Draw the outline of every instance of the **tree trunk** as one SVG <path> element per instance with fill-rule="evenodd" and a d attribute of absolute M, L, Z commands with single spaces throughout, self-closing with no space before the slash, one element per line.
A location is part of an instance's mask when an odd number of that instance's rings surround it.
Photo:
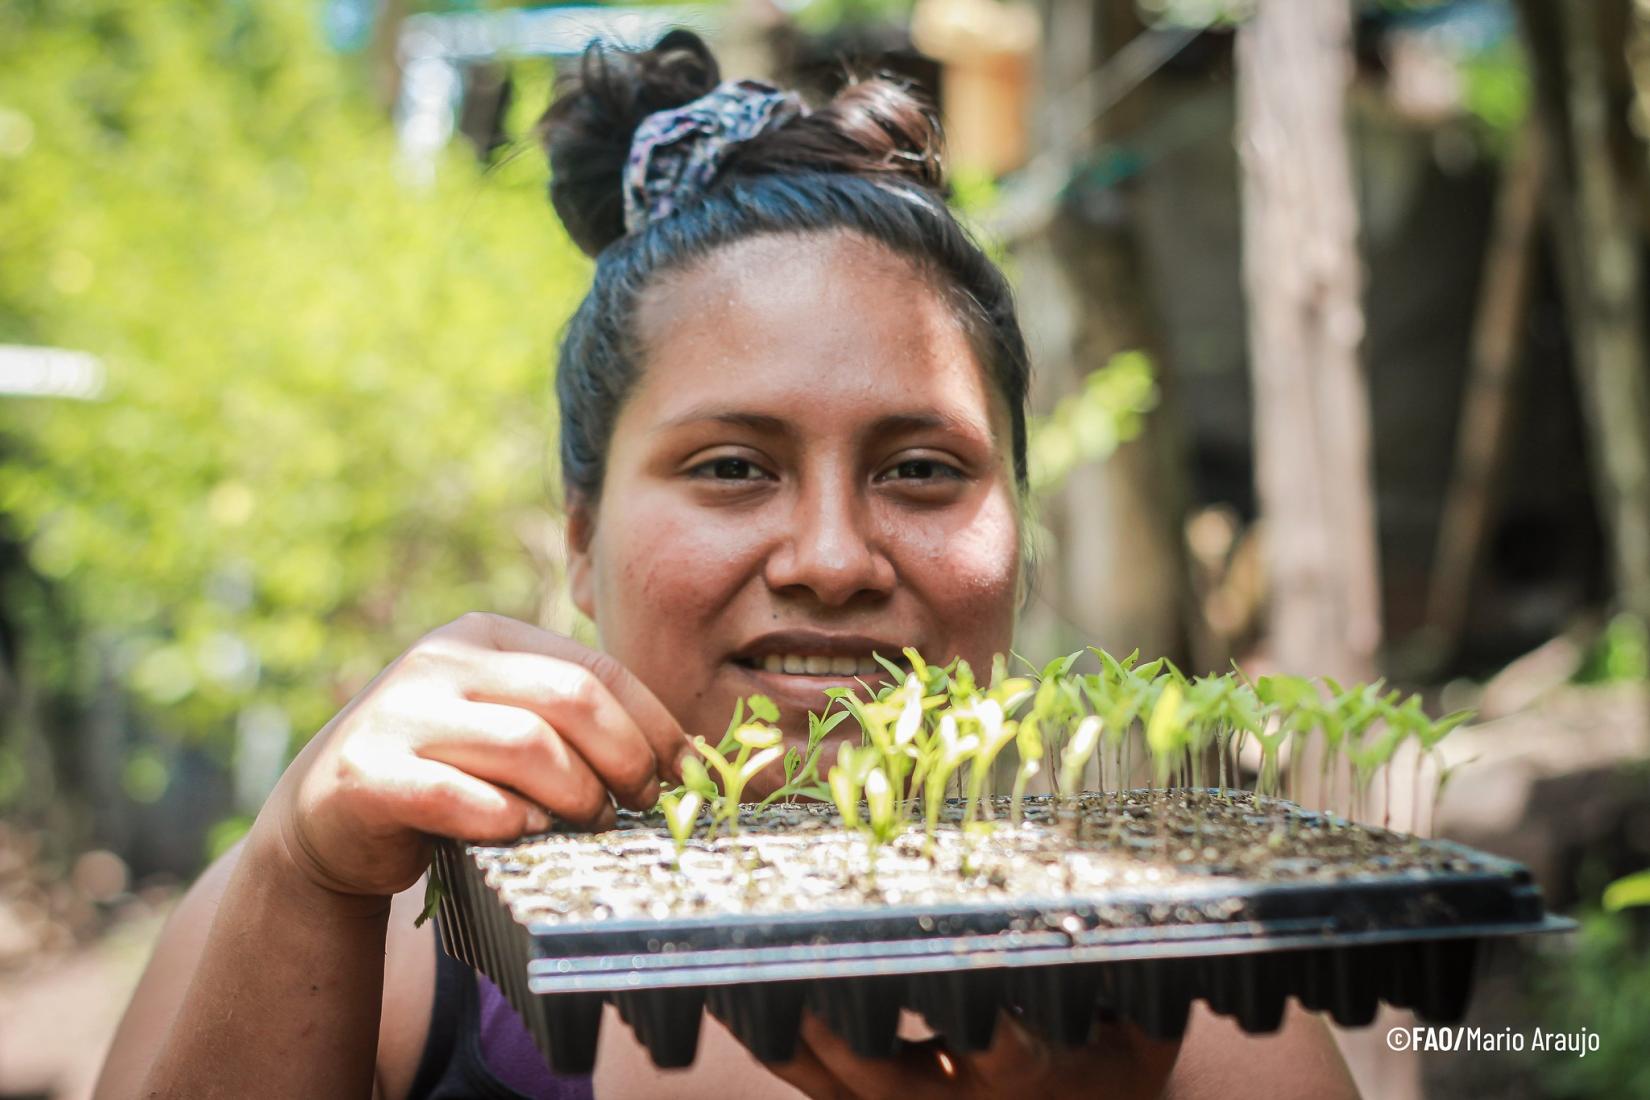
<path fill-rule="evenodd" d="M 1591 3 L 1525 0 L 1520 5 L 1535 78 L 1537 108 L 1547 133 L 1553 180 L 1549 209 L 1563 295 L 1588 431 L 1595 492 L 1609 543 L 1612 574 L 1622 607 L 1650 621 L 1650 381 L 1646 377 L 1641 248 L 1629 183 L 1616 154 L 1610 106 L 1612 95 L 1597 8 Z"/>
<path fill-rule="evenodd" d="M 1042 411 L 1081 387 L 1085 378 L 1123 350 L 1145 350 L 1158 372 L 1160 402 L 1140 436 L 1098 462 L 1081 464 L 1039 505 L 1051 538 L 1049 558 L 1039 571 L 1040 589 L 1022 624 L 1022 638 L 1036 652 L 1065 652 L 1088 644 L 1185 661 L 1188 577 L 1181 531 L 1184 508 L 1167 366 L 1147 283 L 1133 205 L 1125 182 L 1105 192 L 1057 202 L 1045 226 L 1016 247 L 1022 307 L 1039 366 L 1032 402 Z M 1146 123 L 1150 87 L 1139 85 L 1102 113 L 1094 74 L 1143 29 L 1132 5 L 1054 0 L 1045 9 L 1044 67 L 1048 105 L 1042 116 L 1042 144 L 1064 163 L 1079 163 L 1094 141 L 1093 129 L 1113 140 Z"/>
<path fill-rule="evenodd" d="M 1351 75 L 1351 16 L 1349 2 L 1261 0 L 1237 37 L 1238 143 L 1243 184 L 1244 279 L 1249 311 L 1249 343 L 1254 395 L 1254 449 L 1258 498 L 1267 526 L 1271 651 L 1282 671 L 1357 679 L 1371 678 L 1381 633 L 1368 403 L 1358 352 L 1364 329 L 1356 211 L 1344 117 L 1347 84 Z"/>
<path fill-rule="evenodd" d="M 1458 423 L 1454 465 L 1444 501 L 1430 581 L 1427 618 L 1432 637 L 1431 666 L 1441 668 L 1457 654 L 1465 629 L 1472 589 L 1490 530 L 1499 478 L 1514 427 L 1517 408 L 1516 392 L 1523 360 L 1522 340 L 1538 253 L 1546 163 L 1540 129 L 1526 125 L 1513 155 L 1503 165 L 1494 227 L 1487 250 L 1475 321 L 1471 355 Z"/>

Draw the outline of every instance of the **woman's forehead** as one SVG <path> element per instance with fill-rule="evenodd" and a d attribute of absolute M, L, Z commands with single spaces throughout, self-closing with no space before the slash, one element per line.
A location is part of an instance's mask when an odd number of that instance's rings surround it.
<path fill-rule="evenodd" d="M 913 263 L 854 233 L 756 237 L 722 249 L 692 268 L 672 275 L 647 293 L 637 320 L 643 355 L 640 384 L 630 400 L 651 428 L 715 412 L 872 418 L 917 414 L 975 424 L 991 433 L 995 404 L 974 347 L 950 302 Z"/>

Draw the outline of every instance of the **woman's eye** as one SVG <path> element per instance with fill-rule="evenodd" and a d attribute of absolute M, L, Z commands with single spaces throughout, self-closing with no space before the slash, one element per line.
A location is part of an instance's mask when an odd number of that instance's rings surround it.
<path fill-rule="evenodd" d="M 933 459 L 918 458 L 905 460 L 890 469 L 888 477 L 901 480 L 934 480 L 940 478 L 961 478 L 961 472 L 955 466 Z"/>
<path fill-rule="evenodd" d="M 719 480 L 755 480 L 764 476 L 764 472 L 752 462 L 743 458 L 727 456 L 706 461 L 693 468 L 691 472 L 698 476 Z"/>

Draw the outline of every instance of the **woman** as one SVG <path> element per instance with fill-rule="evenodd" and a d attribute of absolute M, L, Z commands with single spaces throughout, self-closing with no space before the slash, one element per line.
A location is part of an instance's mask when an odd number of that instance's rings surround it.
<path fill-rule="evenodd" d="M 567 329 L 558 372 L 571 593 L 600 631 L 601 652 L 507 618 L 475 614 L 431 632 L 388 667 L 317 735 L 288 769 L 243 842 L 193 886 L 164 931 L 109 1054 L 98 1096 L 366 1097 L 531 1096 L 992 1096 L 1014 1091 L 1124 1097 L 1235 1095 L 1224 1071 L 1238 1060 L 1253 1093 L 1321 1098 L 1354 1094 L 1328 1033 L 1318 1019 L 1293 1014 L 1280 1035 L 1259 1041 L 1201 1014 L 1179 1047 L 1109 1026 L 1081 1050 L 1049 1050 L 1006 1017 L 990 1052 L 958 1057 L 920 1040 L 891 1062 L 861 1060 L 811 1018 L 795 1062 L 765 1068 L 711 1021 L 693 1070 L 660 1074 L 617 1019 L 606 1020 L 595 1080 L 554 1079 L 522 1045 L 526 1034 L 489 984 L 438 958 L 432 927 L 414 928 L 431 834 L 505 840 L 546 827 L 547 813 L 600 828 L 619 806 L 646 809 L 678 774 L 687 734 L 720 731 L 738 697 L 761 691 L 781 705 L 786 736 L 800 742 L 826 688 L 871 672 L 870 655 L 912 645 L 938 661 L 961 655 L 978 668 L 1009 646 L 1020 585 L 1027 361 L 1005 280 L 944 209 L 937 131 L 917 104 L 892 84 L 863 82 L 811 115 L 792 97 L 753 83 L 719 85 L 716 64 L 696 37 L 678 32 L 643 54 L 593 52 L 546 116 L 554 205 L 575 241 L 598 259 L 592 289 Z"/>

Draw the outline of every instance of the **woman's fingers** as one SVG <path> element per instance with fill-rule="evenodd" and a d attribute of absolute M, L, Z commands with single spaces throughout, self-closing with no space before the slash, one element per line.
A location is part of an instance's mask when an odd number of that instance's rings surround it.
<path fill-rule="evenodd" d="M 795 1057 L 789 1062 L 778 1064 L 767 1064 L 766 1068 L 776 1076 L 801 1092 L 812 1100 L 853 1100 L 853 1096 L 824 1065 L 805 1042 L 799 1041 Z"/>
<path fill-rule="evenodd" d="M 892 1059 L 868 1059 L 855 1054 L 850 1045 L 813 1013 L 803 1014 L 798 1059 L 783 1066 L 769 1066 L 771 1070 L 812 1097 L 828 1097 L 858 1100 L 922 1100 L 929 1097 L 958 1095 L 957 1066 L 939 1041 L 903 1044 L 898 1054 Z"/>
<path fill-rule="evenodd" d="M 1000 1011 L 990 1047 L 986 1050 L 965 1057 L 967 1071 L 972 1078 L 990 1084 L 1038 1079 L 1046 1074 L 1051 1064 L 1052 1052 L 1047 1042 L 1025 1028 L 1011 1012 Z"/>
<path fill-rule="evenodd" d="M 632 719 L 652 749 L 661 776 L 671 782 L 680 782 L 680 760 L 690 745 L 679 723 L 659 699 L 616 658 L 505 616 L 475 613 L 449 624 L 457 635 L 498 651 L 538 655 L 581 667 L 598 681 Z"/>
<path fill-rule="evenodd" d="M 1097 1089 L 1118 1100 L 1153 1100 L 1161 1094 L 1178 1053 L 1178 1043 L 1153 1041 L 1133 1027 L 1101 1025 L 1086 1046 L 1055 1048 L 1020 1024 L 1011 1014 L 1002 1014 L 990 1049 L 973 1055 L 953 1054 L 940 1039 L 905 1044 L 893 1059 L 864 1059 L 854 1054 L 849 1044 L 811 1014 L 804 1015 L 798 1059 L 770 1070 L 811 1097 L 851 1097 L 855 1100 L 922 1100 L 929 1098 L 1016 1096 L 1030 1087 L 1046 1098 L 1095 1094 Z"/>
<path fill-rule="evenodd" d="M 383 762 L 378 771 L 384 795 L 398 823 L 434 835 L 481 841 L 512 840 L 526 833 L 542 831 L 549 823 L 545 810 L 523 796 L 443 762 L 404 756 Z"/>
<path fill-rule="evenodd" d="M 613 818 L 607 783 L 566 739 L 537 712 L 518 706 L 460 700 L 434 707 L 427 717 L 426 732 L 419 736 L 416 751 L 420 757 L 456 768 L 495 785 L 509 788 L 561 818 L 587 825 L 605 824 Z"/>
<path fill-rule="evenodd" d="M 654 747 L 632 715 L 601 680 L 583 666 L 537 654 L 498 651 L 478 658 L 462 677 L 463 696 L 481 705 L 496 704 L 521 708 L 539 717 L 592 768 L 623 806 L 638 810 L 650 809 L 658 801 L 661 766 Z"/>
<path fill-rule="evenodd" d="M 1011 1013 L 1001 1013 L 990 1049 L 965 1057 L 965 1075 L 983 1095 L 996 1095 L 1010 1090 L 1014 1085 L 1039 1080 L 1051 1082 L 1105 1081 L 1108 1095 L 1120 1099 L 1160 1096 L 1178 1054 L 1179 1042 L 1153 1040 L 1132 1025 L 1099 1022 L 1086 1045 L 1056 1048 L 1024 1027 Z"/>

